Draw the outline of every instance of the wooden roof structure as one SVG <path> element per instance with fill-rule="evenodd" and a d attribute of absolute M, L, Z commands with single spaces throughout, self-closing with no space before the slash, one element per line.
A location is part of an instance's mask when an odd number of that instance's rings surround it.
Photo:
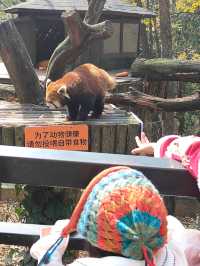
<path fill-rule="evenodd" d="M 12 6 L 5 10 L 8 13 L 36 13 L 41 12 L 50 14 L 60 13 L 67 10 L 76 9 L 77 11 L 84 12 L 88 10 L 88 5 L 87 0 L 31 0 L 33 1 L 29 1 L 25 2 Z M 146 17 L 151 17 L 156 15 L 151 11 L 140 7 L 138 7 L 134 6 L 130 4 L 129 4 L 123 0 L 107 0 L 105 4 L 104 10 L 103 13 L 108 15 L 111 13 L 115 13 L 120 15 Z"/>

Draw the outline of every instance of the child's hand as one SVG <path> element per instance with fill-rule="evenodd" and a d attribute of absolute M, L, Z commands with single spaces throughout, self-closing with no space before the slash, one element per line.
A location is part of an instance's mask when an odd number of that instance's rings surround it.
<path fill-rule="evenodd" d="M 200 232 L 199 230 L 191 229 L 186 229 L 186 237 L 187 243 L 185 251 L 186 256 L 188 261 L 188 265 L 191 266 L 199 266 L 200 264 Z"/>
<path fill-rule="evenodd" d="M 145 155 L 152 156 L 154 153 L 154 144 L 156 143 L 150 143 L 144 132 L 142 132 L 141 135 L 141 140 L 137 135 L 135 138 L 138 148 L 135 148 L 130 152 L 134 155 Z"/>

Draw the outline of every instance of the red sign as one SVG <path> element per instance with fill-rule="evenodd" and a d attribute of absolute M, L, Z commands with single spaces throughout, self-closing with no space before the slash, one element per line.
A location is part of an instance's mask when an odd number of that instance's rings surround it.
<path fill-rule="evenodd" d="M 52 126 L 43 126 L 29 127 L 25 128 L 25 147 L 42 148 L 50 149 L 67 150 L 71 150 L 88 151 L 88 126 L 86 125 L 56 125 Z"/>

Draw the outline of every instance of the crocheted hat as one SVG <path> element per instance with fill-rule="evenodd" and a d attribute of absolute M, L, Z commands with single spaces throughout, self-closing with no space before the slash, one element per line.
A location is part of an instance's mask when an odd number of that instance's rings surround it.
<path fill-rule="evenodd" d="M 84 192 L 72 215 L 69 223 L 64 229 L 62 233 L 62 237 L 67 236 L 70 232 L 77 231 L 81 234 L 93 245 L 103 250 L 120 254 L 126 257 L 141 260 L 145 260 L 149 266 L 154 265 L 153 258 L 154 254 L 166 243 L 167 237 L 167 212 L 163 200 L 154 186 L 141 172 L 127 167 L 123 167 L 119 166 L 110 168 L 103 171 L 92 180 Z M 54 246 L 60 244 L 58 239 Z"/>

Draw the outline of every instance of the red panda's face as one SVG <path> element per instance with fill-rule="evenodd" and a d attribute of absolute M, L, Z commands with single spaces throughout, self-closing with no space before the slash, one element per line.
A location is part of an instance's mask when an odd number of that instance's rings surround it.
<path fill-rule="evenodd" d="M 46 103 L 49 108 L 54 109 L 63 107 L 69 99 L 70 98 L 67 92 L 67 88 L 65 84 L 61 83 L 59 80 L 54 82 L 50 82 L 47 84 L 46 95 Z"/>

